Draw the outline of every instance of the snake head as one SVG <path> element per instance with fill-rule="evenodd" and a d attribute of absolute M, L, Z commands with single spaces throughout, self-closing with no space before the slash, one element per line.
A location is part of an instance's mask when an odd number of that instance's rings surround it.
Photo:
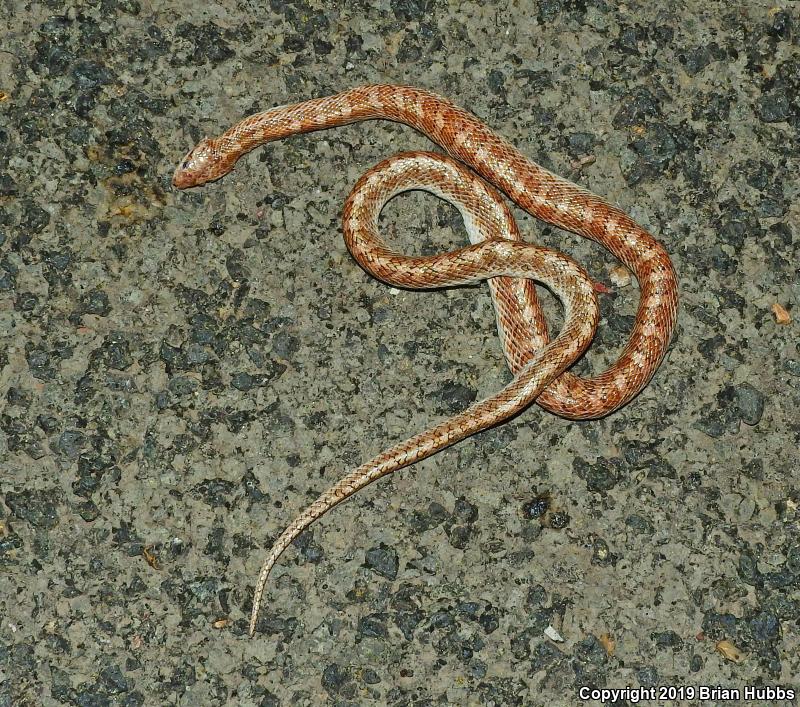
<path fill-rule="evenodd" d="M 172 183 L 176 188 L 181 189 L 202 185 L 208 182 L 218 179 L 223 176 L 229 169 L 220 169 L 221 163 L 214 142 L 211 138 L 203 138 L 193 149 L 188 152 L 174 172 Z"/>

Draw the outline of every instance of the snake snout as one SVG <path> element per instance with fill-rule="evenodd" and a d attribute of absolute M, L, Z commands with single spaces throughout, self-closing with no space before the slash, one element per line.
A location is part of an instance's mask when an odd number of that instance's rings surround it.
<path fill-rule="evenodd" d="M 215 166 L 214 157 L 210 139 L 205 138 L 186 154 L 174 172 L 172 182 L 176 188 L 183 189 L 204 184 L 218 177 L 214 173 Z"/>

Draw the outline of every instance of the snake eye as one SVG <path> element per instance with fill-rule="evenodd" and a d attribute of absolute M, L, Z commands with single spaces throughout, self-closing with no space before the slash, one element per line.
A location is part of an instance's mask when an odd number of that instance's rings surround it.
<path fill-rule="evenodd" d="M 181 166 L 182 169 L 188 169 L 190 166 L 190 158 L 188 158 L 184 160 Z"/>

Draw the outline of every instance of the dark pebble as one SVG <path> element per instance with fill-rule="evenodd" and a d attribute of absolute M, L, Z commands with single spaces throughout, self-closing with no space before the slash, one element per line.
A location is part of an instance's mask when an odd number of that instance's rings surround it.
<path fill-rule="evenodd" d="M 454 519 L 464 524 L 472 524 L 478 519 L 478 508 L 474 505 L 470 503 L 462 497 L 456 500 L 453 515 Z"/>
<path fill-rule="evenodd" d="M 253 386 L 254 381 L 253 376 L 245 372 L 239 372 L 234 374 L 231 380 L 231 386 L 243 392 L 249 391 Z"/>
<path fill-rule="evenodd" d="M 762 581 L 760 572 L 758 571 L 756 559 L 749 554 L 742 554 L 739 559 L 738 568 L 738 576 L 746 583 L 752 585 L 760 585 Z"/>
<path fill-rule="evenodd" d="M 5 495 L 4 503 L 16 518 L 26 521 L 35 528 L 52 529 L 57 523 L 58 517 L 54 500 L 59 498 L 59 493 L 54 489 L 52 490 L 28 490 L 17 493 L 10 492 Z"/>
<path fill-rule="evenodd" d="M 348 684 L 352 679 L 351 671 L 346 667 L 335 664 L 328 665 L 323 671 L 321 681 L 324 689 L 332 695 L 340 695 Z"/>
<path fill-rule="evenodd" d="M 650 91 L 643 87 L 639 87 L 623 98 L 620 103 L 620 107 L 611 122 L 616 128 L 631 127 L 647 122 L 647 119 L 660 116 L 661 112 L 660 102 Z"/>
<path fill-rule="evenodd" d="M 784 90 L 776 89 L 763 94 L 758 100 L 756 113 L 763 122 L 768 123 L 773 123 L 786 121 L 790 115 L 790 103 L 787 95 Z"/>
<path fill-rule="evenodd" d="M 486 635 L 493 633 L 499 626 L 499 615 L 494 611 L 490 611 L 487 609 L 480 617 L 478 621 L 484 632 Z"/>
<path fill-rule="evenodd" d="M 76 506 L 76 510 L 83 520 L 87 522 L 92 522 L 100 516 L 100 509 L 92 500 L 87 500 L 80 503 Z"/>
<path fill-rule="evenodd" d="M 36 307 L 39 301 L 37 296 L 33 293 L 19 293 L 14 303 L 14 310 L 20 312 L 32 312 Z"/>
<path fill-rule="evenodd" d="M 97 289 L 93 289 L 81 297 L 81 308 L 84 313 L 92 314 L 102 316 L 107 316 L 111 311 L 108 295 L 104 291 Z"/>
<path fill-rule="evenodd" d="M 54 446 L 55 450 L 69 459 L 76 459 L 82 450 L 86 445 L 86 436 L 80 430 L 70 429 L 64 431 L 59 437 Z"/>
<path fill-rule="evenodd" d="M 362 617 L 359 621 L 357 630 L 360 635 L 371 638 L 379 638 L 384 639 L 388 638 L 388 630 L 386 624 L 386 616 L 383 614 L 373 614 L 371 615 Z"/>
<path fill-rule="evenodd" d="M 494 94 L 498 96 L 504 96 L 506 92 L 505 83 L 505 76 L 501 70 L 493 69 L 489 72 L 488 81 L 489 90 Z"/>
<path fill-rule="evenodd" d="M 177 397 L 183 397 L 191 395 L 199 388 L 199 384 L 196 380 L 187 378 L 183 376 L 179 376 L 170 380 L 168 386 L 170 392 Z"/>
<path fill-rule="evenodd" d="M 549 667 L 555 663 L 563 660 L 563 656 L 557 648 L 546 642 L 542 642 L 535 646 L 531 659 L 530 665 L 533 672 L 537 672 Z"/>
<path fill-rule="evenodd" d="M 425 511 L 414 511 L 409 522 L 412 527 L 418 532 L 425 532 L 444 523 L 450 519 L 450 515 L 442 505 L 436 502 L 431 502 Z"/>
<path fill-rule="evenodd" d="M 651 637 L 657 646 L 661 648 L 668 647 L 666 648 L 680 649 L 683 645 L 683 639 L 674 631 L 669 630 L 663 632 L 651 634 Z"/>
<path fill-rule="evenodd" d="M 221 28 L 210 22 L 208 22 L 200 26 L 184 23 L 177 25 L 176 33 L 178 37 L 190 40 L 194 46 L 190 59 L 193 64 L 202 64 L 208 61 L 214 66 L 236 55 L 224 38 Z"/>
<path fill-rule="evenodd" d="M 55 376 L 55 361 L 48 351 L 38 347 L 33 347 L 29 349 L 26 346 L 26 358 L 32 377 L 42 380 L 47 380 Z"/>
<path fill-rule="evenodd" d="M 93 91 L 97 90 L 102 86 L 110 83 L 115 79 L 110 70 L 106 67 L 86 59 L 80 59 L 73 65 L 72 74 L 77 89 L 81 91 L 89 90 Z"/>
<path fill-rule="evenodd" d="M 523 518 L 528 520 L 542 518 L 549 509 L 550 507 L 550 497 L 546 494 L 542 494 L 523 504 L 521 511 Z"/>
<path fill-rule="evenodd" d="M 645 666 L 636 671 L 636 676 L 640 686 L 646 688 L 654 687 L 659 685 L 659 675 L 657 669 L 651 666 Z"/>
<path fill-rule="evenodd" d="M 790 38 L 794 24 L 792 16 L 788 10 L 782 10 L 772 14 L 772 23 L 768 31 L 769 35 L 778 39 L 787 40 Z"/>
<path fill-rule="evenodd" d="M 587 489 L 594 492 L 605 492 L 615 487 L 619 481 L 622 473 L 622 461 L 616 458 L 611 459 L 601 458 L 597 462 L 591 464 L 581 459 L 577 459 L 573 460 L 573 469 L 577 474 L 581 478 L 586 482 Z"/>
<path fill-rule="evenodd" d="M 450 611 L 440 610 L 431 615 L 429 620 L 429 624 L 432 629 L 440 629 L 450 627 L 455 625 L 455 621 Z"/>
<path fill-rule="evenodd" d="M 124 676 L 120 667 L 115 664 L 111 664 L 102 669 L 99 676 L 102 683 L 105 687 L 109 694 L 115 695 L 128 692 L 130 688 L 128 681 Z"/>
<path fill-rule="evenodd" d="M 712 50 L 710 45 L 702 45 L 693 48 L 684 54 L 679 54 L 679 59 L 685 70 L 690 76 L 694 76 L 699 73 L 713 61 L 713 57 Z"/>
<path fill-rule="evenodd" d="M 447 532 L 449 542 L 455 549 L 464 549 L 468 546 L 472 533 L 472 529 L 468 526 L 457 525 L 449 528 Z"/>
<path fill-rule="evenodd" d="M 50 223 L 50 214 L 45 210 L 32 201 L 25 201 L 23 205 L 23 212 L 20 224 L 21 228 L 31 233 L 36 234 L 42 231 Z"/>
<path fill-rule="evenodd" d="M 588 664 L 598 666 L 602 665 L 607 662 L 608 656 L 605 650 L 595 636 L 588 636 L 576 645 L 574 649 L 574 656 L 577 661 Z"/>
<path fill-rule="evenodd" d="M 794 575 L 800 575 L 800 542 L 798 542 L 789 549 L 785 565 L 787 570 Z"/>
<path fill-rule="evenodd" d="M 20 560 L 20 555 L 19 551 L 23 546 L 23 542 L 19 535 L 12 532 L 6 531 L 6 534 L 0 538 L 0 565 L 17 564 Z"/>
<path fill-rule="evenodd" d="M 220 580 L 215 577 L 201 577 L 186 584 L 186 588 L 192 596 L 201 604 L 207 604 L 215 599 L 220 589 Z"/>
<path fill-rule="evenodd" d="M 277 332 L 273 339 L 272 352 L 279 357 L 291 361 L 301 346 L 301 341 L 295 336 L 284 331 Z"/>
<path fill-rule="evenodd" d="M 405 22 L 418 21 L 423 20 L 434 10 L 434 0 L 390 0 L 390 7 L 396 19 Z"/>
<path fill-rule="evenodd" d="M 638 533 L 650 535 L 654 533 L 654 527 L 651 521 L 637 514 L 630 514 L 625 520 L 626 525 Z"/>
<path fill-rule="evenodd" d="M 393 581 L 396 578 L 399 567 L 399 561 L 398 556 L 395 550 L 382 543 L 378 546 L 370 549 L 365 553 L 365 566 L 382 576 Z"/>
<path fill-rule="evenodd" d="M 644 179 L 656 177 L 664 173 L 673 161 L 677 152 L 677 144 L 675 139 L 668 128 L 659 122 L 650 126 L 644 135 L 633 140 L 630 145 L 637 158 L 632 163 L 623 166 L 623 174 L 627 182 L 632 185 L 638 183 Z"/>
<path fill-rule="evenodd" d="M 381 682 L 380 676 L 371 668 L 365 668 L 362 673 L 362 680 L 367 684 L 372 685 L 377 684 Z"/>
<path fill-rule="evenodd" d="M 702 630 L 711 640 L 718 641 L 724 639 L 736 638 L 738 620 L 733 614 L 719 614 L 710 609 L 704 616 L 702 623 Z"/>
<path fill-rule="evenodd" d="M 736 403 L 740 417 L 744 423 L 753 426 L 759 423 L 763 414 L 765 402 L 765 395 L 748 383 L 744 383 L 736 387 Z"/>
<path fill-rule="evenodd" d="M 234 482 L 218 478 L 204 481 L 196 485 L 192 488 L 192 492 L 203 500 L 212 507 L 227 506 L 229 502 L 229 498 L 235 492 L 235 486 Z"/>
<path fill-rule="evenodd" d="M 568 153 L 571 157 L 576 158 L 591 154 L 595 145 L 595 138 L 591 133 L 583 132 L 576 132 L 570 134 L 567 141 L 567 149 Z"/>
<path fill-rule="evenodd" d="M 0 196 L 8 197 L 17 195 L 18 191 L 17 185 L 13 178 L 9 175 L 4 173 L 0 173 Z M 0 245 L 2 245 L 2 239 L 0 239 Z"/>
<path fill-rule="evenodd" d="M 446 382 L 439 390 L 432 393 L 427 397 L 431 398 L 442 404 L 440 408 L 447 412 L 452 413 L 458 412 L 467 408 L 477 398 L 477 392 L 473 389 L 456 382 Z"/>
<path fill-rule="evenodd" d="M 761 642 L 775 642 L 780 638 L 781 632 L 780 623 L 777 616 L 769 612 L 760 612 L 749 621 L 749 625 L 750 633 L 755 640 Z"/>

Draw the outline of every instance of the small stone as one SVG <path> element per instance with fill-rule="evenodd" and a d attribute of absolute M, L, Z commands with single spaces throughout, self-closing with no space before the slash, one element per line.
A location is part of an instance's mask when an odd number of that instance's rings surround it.
<path fill-rule="evenodd" d="M 652 534 L 654 531 L 654 526 L 648 519 L 636 514 L 632 514 L 625 519 L 625 524 L 638 533 L 647 534 Z"/>
<path fill-rule="evenodd" d="M 755 640 L 766 643 L 770 642 L 774 642 L 779 638 L 781 633 L 780 622 L 775 614 L 764 611 L 759 613 L 749 621 L 750 632 Z"/>
<path fill-rule="evenodd" d="M 578 158 L 582 156 L 591 154 L 595 145 L 595 137 L 591 133 L 583 132 L 576 132 L 569 135 L 567 142 L 567 150 L 570 156 L 574 158 Z"/>
<path fill-rule="evenodd" d="M 434 0 L 391 0 L 390 5 L 395 18 L 403 22 L 420 21 L 425 19 L 434 9 Z"/>
<path fill-rule="evenodd" d="M 253 376 L 245 372 L 239 372 L 234 374 L 231 380 L 232 387 L 244 392 L 249 391 L 253 386 L 254 381 Z"/>
<path fill-rule="evenodd" d="M 446 383 L 437 391 L 427 396 L 435 399 L 443 404 L 443 408 L 446 412 L 453 413 L 461 411 L 467 408 L 477 398 L 477 391 L 462 384 L 450 381 Z"/>
<path fill-rule="evenodd" d="M 395 550 L 382 543 L 379 546 L 371 548 L 366 552 L 365 559 L 365 566 L 382 576 L 393 581 L 397 576 L 399 565 L 399 561 L 398 556 Z"/>
<path fill-rule="evenodd" d="M 111 311 L 108 295 L 100 289 L 93 289 L 84 295 L 81 299 L 81 303 L 83 312 L 100 316 L 107 316 Z"/>
<path fill-rule="evenodd" d="M 55 445 L 56 450 L 69 459 L 76 459 L 86 444 L 86 436 L 79 430 L 72 429 L 63 431 Z"/>
<path fill-rule="evenodd" d="M 620 107 L 612 121 L 615 128 L 630 127 L 644 123 L 649 118 L 658 117 L 661 113 L 660 102 L 650 91 L 643 87 L 639 87 L 623 98 L 620 103 Z"/>
<path fill-rule="evenodd" d="M 606 566 L 614 564 L 617 560 L 617 556 L 611 552 L 607 542 L 601 538 L 595 538 L 593 545 L 593 551 L 591 561 L 592 564 L 598 566 Z"/>
<path fill-rule="evenodd" d="M 458 525 L 450 528 L 447 533 L 450 544 L 457 549 L 464 549 L 468 546 L 472 533 L 471 527 L 467 526 Z"/>
<path fill-rule="evenodd" d="M 765 395 L 748 383 L 744 383 L 736 387 L 736 402 L 742 422 L 751 426 L 757 425 L 760 421 L 763 414 L 765 402 Z"/>
<path fill-rule="evenodd" d="M 474 523 L 478 517 L 478 510 L 476 506 L 470 503 L 462 497 L 456 500 L 454 508 L 453 517 L 462 523 L 469 525 Z"/>
<path fill-rule="evenodd" d="M 195 380 L 183 376 L 179 376 L 170 380 L 168 386 L 170 392 L 177 397 L 181 397 L 188 396 L 195 392 L 199 387 L 199 383 Z"/>
<path fill-rule="evenodd" d="M 571 519 L 568 513 L 564 511 L 553 511 L 548 517 L 548 521 L 549 527 L 555 530 L 561 530 L 568 526 Z"/>
<path fill-rule="evenodd" d="M 334 663 L 326 667 L 323 672 L 321 681 L 324 689 L 332 695 L 337 695 L 341 693 L 343 689 L 352 679 L 351 673 L 349 669 Z"/>
<path fill-rule="evenodd" d="M 431 502 L 425 511 L 414 511 L 409 522 L 417 532 L 425 532 L 440 525 L 450 519 L 450 515 L 442 505 L 436 502 Z"/>
<path fill-rule="evenodd" d="M 102 669 L 100 673 L 100 679 L 110 694 L 117 694 L 126 693 L 130 689 L 128 681 L 124 676 L 119 666 L 112 664 Z"/>
<path fill-rule="evenodd" d="M 20 312 L 32 312 L 36 307 L 39 301 L 37 296 L 33 293 L 18 293 L 17 297 L 14 303 L 14 310 Z"/>
<path fill-rule="evenodd" d="M 580 459 L 573 460 L 573 469 L 580 478 L 584 479 L 588 490 L 595 492 L 605 492 L 610 490 L 616 486 L 619 481 L 622 471 L 622 461 L 616 458 L 611 459 L 601 458 L 592 465 Z"/>
<path fill-rule="evenodd" d="M 52 529 L 58 523 L 58 517 L 54 500 L 60 496 L 55 490 L 28 490 L 18 493 L 9 492 L 5 496 L 5 504 L 16 518 L 27 522 L 35 528 Z"/>
<path fill-rule="evenodd" d="M 645 666 L 636 671 L 636 675 L 639 685 L 646 688 L 658 686 L 659 682 L 659 675 L 657 669 L 651 666 Z"/>
<path fill-rule="evenodd" d="M 757 103 L 757 113 L 760 119 L 766 123 L 773 123 L 786 121 L 790 115 L 790 103 L 787 95 L 783 90 L 778 89 L 762 94 Z"/>
<path fill-rule="evenodd" d="M 563 642 L 565 640 L 557 630 L 553 626 L 549 625 L 544 631 L 544 635 L 554 642 Z"/>
<path fill-rule="evenodd" d="M 667 647 L 675 649 L 679 649 L 683 644 L 683 639 L 674 631 L 669 630 L 662 632 L 652 634 L 651 639 L 652 638 L 658 647 Z"/>
<path fill-rule="evenodd" d="M 521 511 L 523 518 L 528 519 L 528 520 L 542 518 L 549 509 L 550 505 L 550 498 L 548 494 L 542 494 L 523 504 Z"/>
<path fill-rule="evenodd" d="M 362 680 L 367 684 L 372 685 L 377 684 L 381 682 L 381 678 L 374 670 L 370 668 L 366 668 L 362 673 Z"/>
<path fill-rule="evenodd" d="M 373 638 L 379 638 L 384 639 L 388 638 L 388 630 L 386 624 L 386 616 L 382 614 L 374 614 L 360 618 L 358 625 L 358 633 L 363 636 Z"/>

